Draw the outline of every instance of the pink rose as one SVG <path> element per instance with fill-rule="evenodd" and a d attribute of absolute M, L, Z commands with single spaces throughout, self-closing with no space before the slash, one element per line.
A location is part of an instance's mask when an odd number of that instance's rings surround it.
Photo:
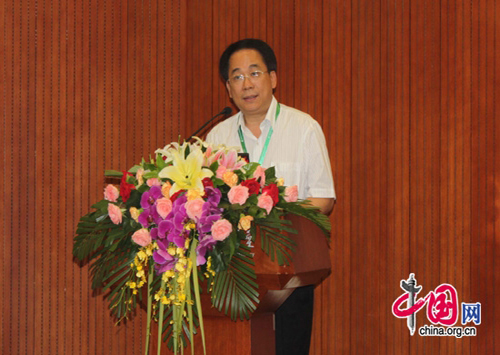
<path fill-rule="evenodd" d="M 104 192 L 104 199 L 109 201 L 112 202 L 117 202 L 117 200 L 119 196 L 119 191 L 117 187 L 111 184 L 109 184 L 105 187 Z"/>
<path fill-rule="evenodd" d="M 261 183 L 260 184 L 262 188 L 265 184 L 265 170 L 262 166 L 258 166 L 255 171 L 253 175 L 253 178 L 256 178 L 259 183 Z M 260 177 L 260 181 L 259 179 Z"/>
<path fill-rule="evenodd" d="M 227 170 L 227 168 L 225 166 L 221 165 L 220 164 L 216 172 L 216 177 L 220 179 L 222 179 L 224 174 Z"/>
<path fill-rule="evenodd" d="M 266 210 L 267 212 L 268 215 L 272 209 L 274 205 L 273 200 L 270 196 L 266 194 L 263 194 L 258 197 L 258 201 L 257 206 Z"/>
<path fill-rule="evenodd" d="M 228 194 L 229 202 L 232 204 L 238 204 L 243 205 L 247 200 L 249 196 L 249 188 L 241 185 L 238 185 L 231 188 Z"/>
<path fill-rule="evenodd" d="M 218 241 L 222 241 L 228 237 L 232 230 L 232 226 L 230 222 L 228 220 L 224 219 L 220 219 L 212 225 L 211 229 L 212 235 L 213 238 Z"/>
<path fill-rule="evenodd" d="M 144 228 L 137 230 L 132 236 L 132 240 L 137 244 L 143 247 L 144 247 L 148 245 L 152 242 L 152 239 L 150 234 L 148 230 Z"/>
<path fill-rule="evenodd" d="M 151 178 L 147 180 L 147 184 L 149 187 L 156 186 L 161 186 L 161 181 L 157 178 Z"/>
<path fill-rule="evenodd" d="M 156 202 L 156 208 L 158 213 L 161 217 L 161 218 L 165 219 L 172 209 L 172 201 L 168 198 L 163 198 L 165 197 L 158 199 Z"/>
<path fill-rule="evenodd" d="M 262 189 L 262 193 L 265 194 L 269 195 L 273 200 L 274 205 L 276 205 L 279 201 L 279 192 L 278 188 L 276 184 L 269 184 Z"/>
<path fill-rule="evenodd" d="M 186 202 L 185 206 L 188 217 L 192 219 L 193 220 L 197 220 L 201 217 L 202 213 L 202 209 L 205 202 L 204 200 L 200 198 L 195 198 L 197 199 L 193 199 Z"/>
<path fill-rule="evenodd" d="M 122 214 L 121 210 L 117 205 L 110 203 L 108 205 L 108 213 L 110 218 L 113 223 L 118 225 L 118 224 L 122 223 Z"/>
<path fill-rule="evenodd" d="M 295 186 L 286 187 L 285 190 L 285 194 L 284 198 L 286 202 L 296 202 L 298 199 L 298 189 L 297 185 L 293 185 Z"/>

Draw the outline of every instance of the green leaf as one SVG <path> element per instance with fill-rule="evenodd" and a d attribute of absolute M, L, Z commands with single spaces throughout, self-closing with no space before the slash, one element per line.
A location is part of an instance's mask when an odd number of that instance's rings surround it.
<path fill-rule="evenodd" d="M 143 175 L 145 179 L 158 178 L 158 172 L 157 170 L 153 170 L 148 172 Z"/>
<path fill-rule="evenodd" d="M 129 169 L 128 172 L 134 174 L 134 176 L 137 172 L 142 166 L 140 165 L 135 165 Z"/>
<path fill-rule="evenodd" d="M 314 223 L 320 228 L 330 242 L 331 223 L 329 219 L 326 215 L 319 213 L 319 208 L 315 207 L 311 205 L 304 205 L 305 201 L 300 201 L 288 203 L 281 200 L 277 205 L 277 206 L 284 209 L 288 212 L 308 219 Z"/>
<path fill-rule="evenodd" d="M 247 178 L 251 178 L 253 175 L 255 171 L 260 164 L 253 162 L 252 162 L 243 166 L 243 168 L 246 172 L 246 174 Z"/>
<path fill-rule="evenodd" d="M 248 247 L 244 245 L 240 245 L 230 262 L 227 270 L 218 273 L 214 280 L 214 287 L 212 291 L 212 304 L 220 311 L 224 310 L 226 314 L 230 314 L 232 320 L 241 319 L 248 319 L 250 314 L 256 309 L 256 305 L 259 301 L 258 296 L 258 284 L 254 281 L 256 277 L 254 269 L 248 266 L 244 260 L 251 259 L 251 254 Z"/>
<path fill-rule="evenodd" d="M 108 177 L 114 177 L 121 178 L 123 176 L 123 172 L 115 170 L 105 170 L 104 175 Z"/>
<path fill-rule="evenodd" d="M 270 167 L 265 170 L 265 175 L 266 181 L 276 179 L 276 176 L 275 167 Z"/>

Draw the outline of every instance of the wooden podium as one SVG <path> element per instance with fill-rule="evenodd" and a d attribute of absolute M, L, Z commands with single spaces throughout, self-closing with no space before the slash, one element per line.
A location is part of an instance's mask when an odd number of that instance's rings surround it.
<path fill-rule="evenodd" d="M 274 313 L 292 292 L 295 288 L 308 285 L 317 285 L 330 274 L 331 268 L 328 244 L 325 236 L 315 224 L 304 218 L 292 215 L 288 215 L 287 219 L 291 220 L 294 228 L 298 230 L 298 234 L 289 235 L 296 243 L 296 251 L 293 257 L 293 265 L 287 266 L 278 266 L 277 261 L 273 262 L 260 248 L 260 237 L 258 233 L 254 247 L 254 257 L 260 303 L 248 321 L 233 321 L 227 316 L 211 307 L 210 296 L 206 294 L 202 294 L 203 313 L 204 317 L 207 354 L 252 355 L 275 355 Z M 196 354 L 202 354 L 201 338 L 198 334 L 195 338 Z"/>

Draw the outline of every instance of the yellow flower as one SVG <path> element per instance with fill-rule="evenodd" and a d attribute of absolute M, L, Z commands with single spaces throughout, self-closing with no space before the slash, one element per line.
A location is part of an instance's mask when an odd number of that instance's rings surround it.
<path fill-rule="evenodd" d="M 243 214 L 238 223 L 238 229 L 244 230 L 245 231 L 249 230 L 252 224 L 253 218 L 252 216 L 243 216 Z"/>
<path fill-rule="evenodd" d="M 169 270 L 165 272 L 162 275 L 162 280 L 166 282 L 170 279 L 169 278 L 173 277 L 174 275 L 174 274 L 173 270 Z"/>
<path fill-rule="evenodd" d="M 211 267 L 212 263 L 212 259 L 210 255 L 207 260 L 207 271 L 213 276 L 215 276 L 216 273 L 215 272 Z"/>
<path fill-rule="evenodd" d="M 147 255 L 145 251 L 144 250 L 140 250 L 137 254 L 138 258 L 142 261 L 146 259 L 147 257 Z"/>
<path fill-rule="evenodd" d="M 204 190 L 196 189 L 190 189 L 192 190 L 188 190 L 187 195 L 187 199 L 189 200 L 193 200 L 199 198 L 201 198 L 205 194 Z"/>
<path fill-rule="evenodd" d="M 279 187 L 284 185 L 284 179 L 282 178 L 278 178 L 276 182 L 277 186 Z"/>
<path fill-rule="evenodd" d="M 168 248 L 167 251 L 170 255 L 175 256 L 176 252 L 176 247 L 172 246 Z"/>
<path fill-rule="evenodd" d="M 170 197 L 170 190 L 172 186 L 169 181 L 168 183 L 168 181 L 162 185 L 161 190 L 163 197 L 168 198 Z"/>
<path fill-rule="evenodd" d="M 146 171 L 142 168 L 139 168 L 137 172 L 136 173 L 136 178 L 138 181 L 138 186 L 142 185 L 144 182 L 144 180 L 143 176 L 145 172 Z"/>
<path fill-rule="evenodd" d="M 132 219 L 138 223 L 138 219 L 140 214 L 140 211 L 135 207 L 131 207 L 129 210 L 129 211 L 131 215 Z"/>
<path fill-rule="evenodd" d="M 155 300 L 158 301 L 161 299 L 164 293 L 164 291 L 163 290 L 159 290 L 154 296 Z"/>
<path fill-rule="evenodd" d="M 183 284 L 186 280 L 186 278 L 184 274 L 179 274 L 178 278 L 177 276 L 177 281 L 179 284 Z"/>
<path fill-rule="evenodd" d="M 183 271 L 184 271 L 184 265 L 182 263 L 178 262 L 177 262 L 175 266 L 175 269 L 180 272 Z"/>
<path fill-rule="evenodd" d="M 227 171 L 223 174 L 222 179 L 228 186 L 233 187 L 237 185 L 238 181 L 238 177 L 234 172 L 230 171 Z"/>
<path fill-rule="evenodd" d="M 144 270 L 141 270 L 136 273 L 136 277 L 140 278 L 144 276 L 145 276 L 145 274 Z M 140 285 L 139 287 L 141 287 Z"/>
<path fill-rule="evenodd" d="M 161 302 L 166 305 L 171 303 L 171 301 L 165 296 L 164 295 L 161 299 Z"/>
<path fill-rule="evenodd" d="M 194 222 L 190 222 L 190 223 L 185 224 L 185 226 L 184 226 L 186 230 L 191 230 L 196 228 L 196 224 Z"/>
<path fill-rule="evenodd" d="M 178 151 L 172 151 L 173 165 L 165 168 L 160 171 L 159 176 L 161 178 L 166 178 L 171 179 L 174 183 L 170 191 L 171 195 L 180 190 L 200 189 L 200 192 L 203 188 L 202 178 L 210 177 L 214 174 L 210 169 L 202 167 L 203 161 L 203 154 L 201 149 L 194 149 L 185 159 L 182 153 Z"/>
<path fill-rule="evenodd" d="M 145 248 L 145 252 L 147 256 L 152 256 L 153 254 L 153 249 L 157 248 L 156 247 L 156 243 L 152 243 Z"/>

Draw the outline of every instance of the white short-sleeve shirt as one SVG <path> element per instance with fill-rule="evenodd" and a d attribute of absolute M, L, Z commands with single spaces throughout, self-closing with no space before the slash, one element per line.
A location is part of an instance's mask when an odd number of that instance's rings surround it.
<path fill-rule="evenodd" d="M 271 126 L 273 127 L 273 131 L 264 160 L 262 164 L 265 168 L 274 166 L 276 170 L 276 176 L 284 178 L 286 186 L 298 185 L 300 200 L 308 197 L 325 198 L 336 198 L 330 162 L 323 132 L 318 122 L 309 115 L 293 108 L 280 104 L 279 114 L 276 118 L 277 100 L 273 97 L 270 107 L 264 120 L 260 125 L 261 133 L 260 137 L 256 138 L 245 125 L 241 111 L 215 126 L 208 134 L 206 141 L 212 144 L 222 144 L 233 147 L 238 147 L 242 150 L 238 133 L 240 125 L 244 136 L 246 146 L 252 162 L 258 162 L 263 149 Z"/>

